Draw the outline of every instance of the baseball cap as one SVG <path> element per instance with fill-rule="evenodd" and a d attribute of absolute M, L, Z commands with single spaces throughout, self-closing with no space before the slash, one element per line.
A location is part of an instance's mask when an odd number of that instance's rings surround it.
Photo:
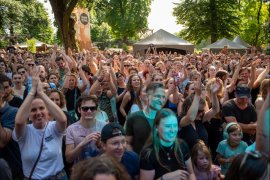
<path fill-rule="evenodd" d="M 101 132 L 101 141 L 105 142 L 109 139 L 117 136 L 123 136 L 121 135 L 125 136 L 126 135 L 124 130 L 122 126 L 120 124 L 113 122 L 111 123 L 110 123 L 104 126 Z"/>
<path fill-rule="evenodd" d="M 236 91 L 235 91 L 238 98 L 250 98 L 251 94 L 250 91 L 251 93 L 251 89 L 247 86 L 237 86 L 236 89 Z"/>

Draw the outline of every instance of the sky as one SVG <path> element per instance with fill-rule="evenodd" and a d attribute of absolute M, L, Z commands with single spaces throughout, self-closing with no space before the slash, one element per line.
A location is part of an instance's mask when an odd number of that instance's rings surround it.
<path fill-rule="evenodd" d="M 173 2 L 179 2 L 179 0 L 153 0 L 151 6 L 151 11 L 148 18 L 148 25 L 149 29 L 153 29 L 154 31 L 155 32 L 159 30 L 159 29 L 163 29 L 173 34 L 180 31 L 181 29 L 181 25 L 177 25 L 176 23 L 176 19 L 172 14 L 174 5 Z M 49 1 L 48 0 L 45 4 L 44 0 L 38 0 L 38 1 L 43 3 L 48 13 L 51 20 L 54 19 Z"/>

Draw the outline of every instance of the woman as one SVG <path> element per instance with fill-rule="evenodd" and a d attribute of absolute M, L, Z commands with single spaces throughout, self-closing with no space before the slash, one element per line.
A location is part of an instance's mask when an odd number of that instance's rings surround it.
<path fill-rule="evenodd" d="M 212 108 L 209 110 L 207 110 L 206 105 L 206 101 L 201 97 L 202 89 L 202 84 L 200 81 L 196 81 L 194 86 L 195 92 L 195 94 L 193 94 L 187 97 L 183 103 L 182 108 L 182 113 L 180 116 L 180 123 L 181 130 L 179 134 L 181 138 L 185 140 L 189 146 L 190 150 L 196 144 L 199 139 L 203 140 L 207 145 L 208 143 L 208 135 L 206 130 L 204 126 L 204 123 L 209 121 L 220 111 L 219 102 L 217 97 L 217 93 L 221 87 L 220 82 L 221 81 L 216 81 L 216 83 L 211 86 L 211 96 Z"/>
<path fill-rule="evenodd" d="M 142 82 L 141 77 L 140 79 L 139 75 L 131 75 L 128 81 L 127 86 L 127 91 L 124 96 L 123 99 L 123 100 L 120 106 L 120 110 L 121 114 L 125 117 L 129 114 L 131 107 L 134 104 L 138 104 L 141 108 L 141 103 L 139 99 L 140 89 L 141 91 Z"/>
<path fill-rule="evenodd" d="M 47 179 L 52 178 L 65 179 L 66 175 L 64 169 L 61 147 L 62 147 L 62 140 L 67 124 L 66 116 L 60 108 L 43 92 L 41 83 L 39 78 L 40 68 L 34 73 L 32 80 L 32 87 L 30 92 L 19 109 L 15 119 L 15 129 L 13 133 L 13 139 L 17 141 L 20 148 L 24 174 L 27 179 Z M 54 121 L 49 121 L 49 113 L 56 120 Z M 27 124 L 28 119 L 32 120 L 32 124 Z"/>
<path fill-rule="evenodd" d="M 22 99 L 23 99 L 25 88 L 25 86 L 23 84 L 23 79 L 22 75 L 16 72 L 14 74 L 13 72 L 12 78 L 12 82 L 14 86 L 15 87 L 12 87 L 14 94 L 15 95 L 21 98 Z"/>
<path fill-rule="evenodd" d="M 164 108 L 157 113 L 154 121 L 154 125 L 152 129 L 152 134 L 147 144 L 141 153 L 140 164 L 140 180 L 152 180 L 154 179 L 165 180 L 186 179 L 195 180 L 195 177 L 192 166 L 188 148 L 186 144 L 182 140 L 177 139 L 178 125 L 177 119 L 175 115 L 171 110 Z"/>
<path fill-rule="evenodd" d="M 59 76 L 55 73 L 50 73 L 47 78 L 47 80 L 49 83 L 53 83 L 56 87 L 56 89 L 60 89 L 59 78 Z"/>

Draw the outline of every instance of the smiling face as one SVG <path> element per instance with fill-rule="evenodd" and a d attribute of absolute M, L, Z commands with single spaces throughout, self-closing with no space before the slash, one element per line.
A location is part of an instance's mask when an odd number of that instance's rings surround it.
<path fill-rule="evenodd" d="M 157 128 L 159 137 L 162 145 L 167 147 L 172 145 L 174 142 L 176 138 L 178 130 L 178 122 L 176 117 L 172 115 L 169 116 L 161 119 L 160 123 Z"/>
<path fill-rule="evenodd" d="M 56 75 L 52 74 L 51 74 L 49 78 L 49 82 L 56 84 L 58 84 L 58 79 Z"/>
<path fill-rule="evenodd" d="M 12 78 L 13 83 L 16 85 L 18 85 L 22 83 L 23 82 L 22 75 L 17 73 L 18 74 L 14 74 Z"/>
<path fill-rule="evenodd" d="M 89 101 L 82 102 L 81 107 L 78 108 L 78 111 L 81 115 L 81 119 L 84 120 L 93 120 L 95 117 L 96 110 L 93 110 L 93 111 L 90 109 L 86 110 L 88 111 L 82 110 L 86 107 L 97 107 L 97 104 L 92 100 L 87 100 Z"/>
<path fill-rule="evenodd" d="M 37 98 L 32 101 L 30 112 L 30 116 L 29 114 L 31 121 L 32 119 L 33 126 L 38 129 L 42 129 L 45 125 L 48 119 L 48 111 L 42 99 Z"/>
<path fill-rule="evenodd" d="M 69 76 L 69 82 L 68 80 L 69 84 L 69 88 L 71 89 L 75 88 L 77 82 L 76 81 L 76 77 L 72 76 Z"/>
<path fill-rule="evenodd" d="M 131 80 L 131 85 L 133 88 L 137 88 L 140 87 L 141 84 L 140 81 L 141 83 L 140 78 L 139 76 L 133 76 Z"/>
<path fill-rule="evenodd" d="M 165 104 L 166 100 L 166 96 L 164 88 L 158 88 L 154 91 L 148 92 L 147 95 L 148 93 L 148 98 L 149 108 L 153 109 L 153 110 L 157 111 L 161 109 L 162 109 Z"/>
<path fill-rule="evenodd" d="M 52 92 L 49 97 L 52 101 L 60 107 L 61 105 L 61 101 L 59 93 L 55 92 Z"/>
<path fill-rule="evenodd" d="M 237 129 L 234 131 L 227 134 L 229 134 L 229 138 L 228 141 L 229 139 L 229 144 L 233 147 L 237 146 L 239 145 L 242 138 L 241 130 Z"/>
<path fill-rule="evenodd" d="M 121 135 L 122 136 L 116 136 L 111 138 L 106 141 L 106 143 L 102 143 L 102 146 L 105 153 L 115 158 L 119 161 L 121 161 L 122 158 L 126 148 L 126 141 L 125 136 Z"/>

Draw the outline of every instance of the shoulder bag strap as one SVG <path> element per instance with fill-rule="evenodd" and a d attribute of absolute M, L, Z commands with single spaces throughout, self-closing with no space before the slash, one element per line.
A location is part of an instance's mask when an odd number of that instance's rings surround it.
<path fill-rule="evenodd" d="M 47 126 L 49 122 L 46 124 L 46 125 L 42 138 L 42 139 L 39 152 L 38 156 L 35 162 L 33 167 L 32 168 L 31 172 L 29 176 L 29 179 L 31 180 L 31 178 L 35 169 L 38 162 L 40 158 L 43 147 L 44 138 Z"/>

